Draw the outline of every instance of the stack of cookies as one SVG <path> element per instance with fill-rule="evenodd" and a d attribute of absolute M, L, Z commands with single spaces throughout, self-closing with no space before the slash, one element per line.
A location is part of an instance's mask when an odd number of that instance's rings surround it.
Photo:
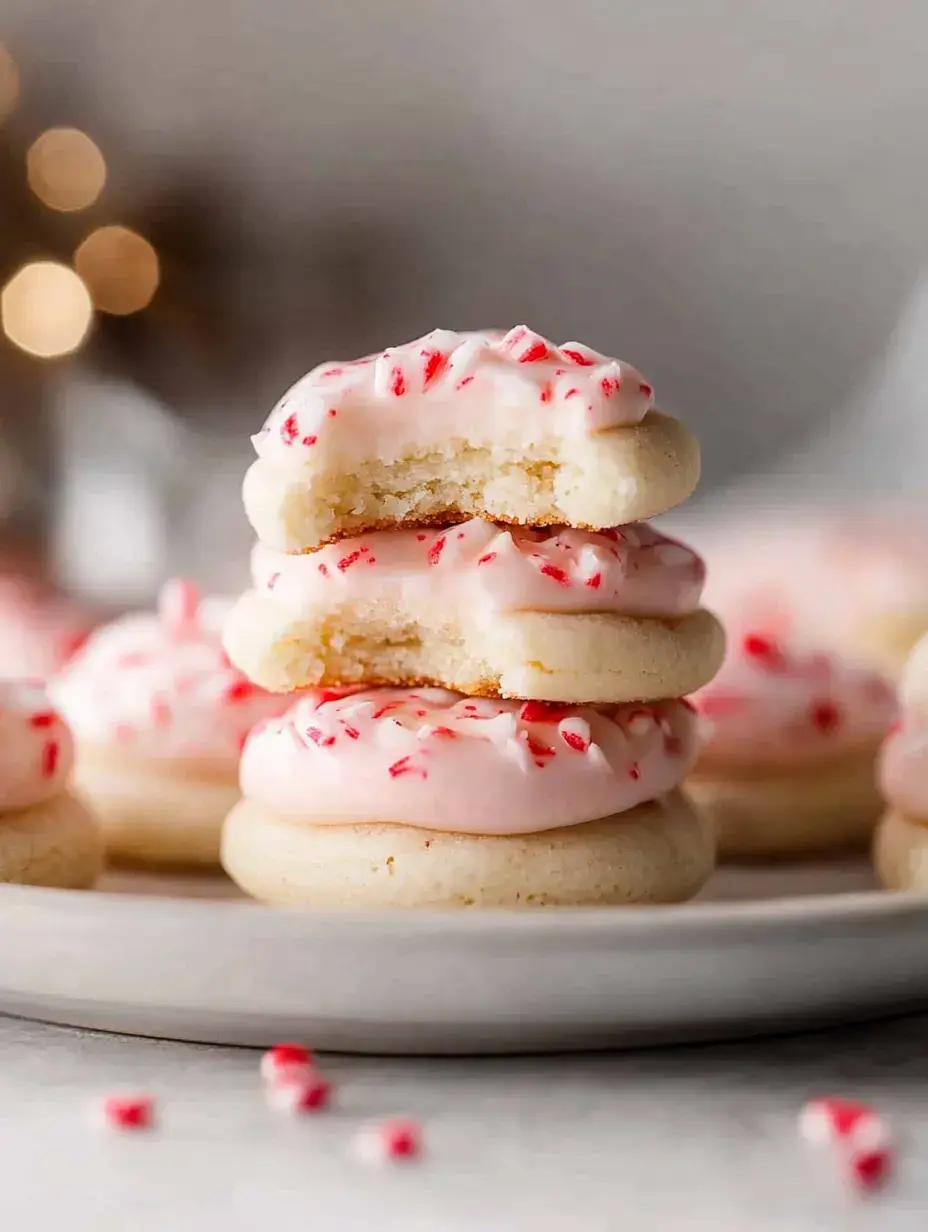
<path fill-rule="evenodd" d="M 928 892 L 928 634 L 918 642 L 905 667 L 900 688 L 902 716 L 883 746 L 879 766 L 880 786 L 889 806 L 877 830 L 874 848 L 874 861 L 880 881 L 888 889 Z"/>
<path fill-rule="evenodd" d="M 225 645 L 232 662 L 257 684 L 275 691 L 300 691 L 288 712 L 259 726 L 246 743 L 241 766 L 242 799 L 225 822 L 222 857 L 227 871 L 249 893 L 272 904 L 335 906 L 574 905 L 680 901 L 695 893 L 713 868 L 712 831 L 678 790 L 697 753 L 696 717 L 682 697 L 708 682 L 720 665 L 724 640 L 716 620 L 700 606 L 704 566 L 693 552 L 641 522 L 684 501 L 699 479 L 698 445 L 678 421 L 653 409 L 652 389 L 633 368 L 576 343 L 556 346 L 524 326 L 503 334 L 442 331 L 358 361 L 320 365 L 281 400 L 254 442 L 258 456 L 243 485 L 246 509 L 260 540 L 253 556 L 253 588 L 238 601 L 225 627 Z"/>

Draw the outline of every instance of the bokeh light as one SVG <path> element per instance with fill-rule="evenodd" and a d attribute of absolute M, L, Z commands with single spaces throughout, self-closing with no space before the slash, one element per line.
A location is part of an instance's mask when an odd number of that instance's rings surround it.
<path fill-rule="evenodd" d="M 160 271 L 157 255 L 151 244 L 136 232 L 118 224 L 97 228 L 81 243 L 75 254 L 75 267 L 89 289 L 94 305 L 102 311 L 116 315 L 127 315 L 144 309 L 151 301 L 159 285 Z"/>
<path fill-rule="evenodd" d="M 52 128 L 42 133 L 31 146 L 27 154 L 27 178 L 32 191 L 48 207 L 65 213 L 85 209 L 96 201 L 103 189 L 106 179 L 106 164 L 101 151 L 89 136 L 75 128 Z"/>
<path fill-rule="evenodd" d="M 7 282 L 0 294 L 0 319 L 5 334 L 16 345 L 30 354 L 44 358 L 63 356 L 76 350 L 84 339 L 92 322 L 93 308 L 89 292 L 80 277 L 69 267 L 55 262 L 41 261 L 25 265 Z"/>
<path fill-rule="evenodd" d="M 19 99 L 20 85 L 18 69 L 13 59 L 4 46 L 0 43 L 0 121 L 4 120 L 14 109 Z"/>

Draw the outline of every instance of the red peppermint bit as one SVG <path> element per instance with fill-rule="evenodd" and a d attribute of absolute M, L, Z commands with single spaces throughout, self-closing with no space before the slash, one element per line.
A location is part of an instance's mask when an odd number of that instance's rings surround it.
<path fill-rule="evenodd" d="M 369 565 L 376 565 L 377 561 L 375 556 L 371 555 L 366 558 L 366 563 Z"/>
<path fill-rule="evenodd" d="M 44 777 L 48 778 L 53 777 L 58 767 L 60 756 L 60 746 L 58 742 L 54 740 L 49 740 L 44 744 L 42 755 L 42 773 Z"/>
<path fill-rule="evenodd" d="M 108 1127 L 121 1129 L 142 1130 L 151 1128 L 154 1123 L 154 1099 L 147 1095 L 112 1095 L 103 1100 L 101 1109 L 104 1122 Z"/>
<path fill-rule="evenodd" d="M 428 563 L 433 566 L 438 564 L 446 542 L 446 537 L 441 534 L 433 543 L 430 547 L 427 555 Z"/>
<path fill-rule="evenodd" d="M 637 781 L 641 778 L 641 773 L 640 766 L 636 763 L 633 763 L 629 768 L 629 776 L 632 780 Z"/>
<path fill-rule="evenodd" d="M 586 586 L 592 589 L 597 589 L 601 586 L 602 580 L 602 574 L 598 571 L 585 581 Z"/>
<path fill-rule="evenodd" d="M 337 416 L 337 408 L 330 408 L 326 411 L 328 416 L 333 418 Z"/>
<path fill-rule="evenodd" d="M 230 702 L 235 702 L 249 700 L 257 695 L 259 690 L 250 682 L 246 680 L 238 680 L 230 684 L 224 692 L 224 699 Z"/>
<path fill-rule="evenodd" d="M 839 708 L 832 701 L 823 700 L 813 704 L 810 710 L 810 719 L 814 728 L 824 734 L 829 734 L 836 730 L 841 724 L 842 718 Z"/>
<path fill-rule="evenodd" d="M 645 397 L 649 399 L 653 398 L 653 387 L 648 383 L 644 381 L 640 381 L 639 386 L 639 392 Z"/>
<path fill-rule="evenodd" d="M 389 776 L 393 779 L 409 774 L 418 775 L 424 780 L 428 777 L 424 768 L 412 765 L 410 756 L 405 756 L 388 767 Z"/>
<path fill-rule="evenodd" d="M 375 720 L 380 718 L 397 708 L 400 703 L 393 701 L 385 704 L 376 710 L 371 714 L 371 718 Z"/>
<path fill-rule="evenodd" d="M 306 729 L 306 737 L 319 747 L 329 747 L 335 743 L 335 737 L 331 735 L 327 735 L 320 729 L 314 726 Z"/>
<path fill-rule="evenodd" d="M 468 703 L 464 705 L 463 709 L 468 712 L 476 712 L 478 708 L 474 703 Z"/>
<path fill-rule="evenodd" d="M 285 1074 L 266 1089 L 266 1099 L 269 1106 L 275 1110 L 297 1115 L 321 1111 L 328 1107 L 332 1091 L 332 1084 L 310 1069 L 304 1073 L 293 1072 Z"/>
<path fill-rule="evenodd" d="M 423 370 L 423 388 L 426 389 L 440 374 L 444 369 L 448 358 L 442 351 L 424 349 L 421 353 L 424 361 Z"/>
<path fill-rule="evenodd" d="M 570 587 L 571 583 L 567 573 L 559 567 L 549 563 L 547 563 L 541 566 L 540 574 L 550 577 L 560 585 Z"/>
<path fill-rule="evenodd" d="M 432 729 L 431 735 L 435 737 L 439 737 L 451 739 L 458 739 L 458 733 L 446 726 L 438 726 Z"/>
<path fill-rule="evenodd" d="M 284 1072 L 297 1068 L 305 1070 L 313 1066 L 314 1060 L 313 1055 L 308 1048 L 299 1043 L 277 1043 L 262 1055 L 260 1063 L 260 1073 L 265 1082 L 276 1081 Z"/>
<path fill-rule="evenodd" d="M 333 366 L 322 371 L 319 375 L 320 379 L 329 379 L 343 374 L 343 368 L 337 366 Z"/>
<path fill-rule="evenodd" d="M 291 413 L 283 422 L 280 429 L 280 434 L 285 444 L 289 446 L 293 445 L 299 433 L 298 419 L 296 413 Z"/>
<path fill-rule="evenodd" d="M 274 572 L 267 580 L 266 585 L 267 590 L 273 590 L 282 575 L 278 572 Z"/>
<path fill-rule="evenodd" d="M 456 388 L 459 391 L 474 381 L 474 375 L 470 375 L 463 378 L 457 383 Z"/>
<path fill-rule="evenodd" d="M 604 397 L 609 398 L 620 390 L 621 384 L 619 380 L 611 377 L 605 376 L 600 383 Z"/>
<path fill-rule="evenodd" d="M 392 394 L 397 397 L 405 395 L 407 387 L 405 377 L 400 367 L 395 367 L 391 370 L 389 387 Z"/>
<path fill-rule="evenodd" d="M 350 725 L 345 724 L 344 728 L 345 734 L 351 739 L 356 740 L 360 738 L 360 733 L 358 729 Z"/>
<path fill-rule="evenodd" d="M 574 708 L 544 701 L 530 700 L 525 702 L 519 712 L 519 719 L 524 722 L 547 723 L 558 723 L 565 718 L 571 717 L 574 712 Z"/>
<path fill-rule="evenodd" d="M 30 716 L 29 721 L 30 726 L 34 728 L 46 728 L 51 726 L 57 721 L 57 714 L 53 711 L 41 711 Z"/>
<path fill-rule="evenodd" d="M 804 1138 L 815 1145 L 846 1144 L 859 1151 L 882 1148 L 888 1145 L 890 1136 L 888 1125 L 873 1107 L 860 1101 L 834 1097 L 822 1097 L 810 1101 L 803 1107 L 800 1117 L 800 1130 Z"/>
<path fill-rule="evenodd" d="M 561 352 L 579 366 L 591 366 L 595 363 L 594 359 L 577 350 L 569 348 L 561 347 Z"/>
<path fill-rule="evenodd" d="M 553 393 L 553 389 L 550 383 L 546 383 L 541 387 L 539 396 L 542 404 L 549 403 L 552 399 Z"/>
<path fill-rule="evenodd" d="M 567 731 L 561 733 L 564 742 L 571 748 L 579 752 L 585 752 L 589 746 L 589 741 L 585 740 L 579 733 Z"/>
<path fill-rule="evenodd" d="M 427 534 L 421 532 L 416 534 L 416 539 L 420 542 L 424 542 L 427 538 Z"/>
<path fill-rule="evenodd" d="M 770 638 L 759 634 L 748 634 L 743 638 L 742 647 L 745 655 L 758 661 L 769 670 L 776 670 L 784 666 L 785 660 L 782 652 L 775 642 Z"/>
<path fill-rule="evenodd" d="M 528 733 L 526 739 L 527 746 L 534 758 L 547 758 L 555 756 L 555 749 L 538 741 Z"/>
<path fill-rule="evenodd" d="M 329 689 L 320 689 L 316 691 L 315 702 L 315 709 L 317 710 L 327 703 L 340 700 L 349 695 L 353 690 L 349 688 L 331 688 Z"/>
<path fill-rule="evenodd" d="M 879 1188 L 888 1180 L 892 1170 L 893 1159 L 890 1151 L 886 1149 L 877 1149 L 853 1154 L 848 1162 L 851 1178 L 862 1190 L 873 1190 Z"/>
<path fill-rule="evenodd" d="M 477 563 L 479 566 L 490 562 L 495 559 L 497 554 L 494 552 L 489 552 L 478 558 Z"/>
<path fill-rule="evenodd" d="M 518 363 L 531 363 L 543 361 L 548 357 L 549 351 L 544 342 L 539 340 L 533 344 L 518 357 Z"/>
<path fill-rule="evenodd" d="M 172 717 L 170 707 L 165 699 L 156 695 L 151 702 L 151 713 L 153 722 L 158 726 L 166 726 L 170 725 Z"/>
<path fill-rule="evenodd" d="M 364 554 L 363 549 L 357 549 L 341 559 L 337 563 L 337 568 L 343 572 L 359 561 Z"/>
<path fill-rule="evenodd" d="M 309 447 L 315 445 L 317 442 L 317 435 L 306 435 L 302 440 L 302 445 Z"/>
<path fill-rule="evenodd" d="M 326 577 L 330 577 L 330 572 L 327 566 L 323 561 L 318 566 L 318 571 L 321 576 Z M 341 568 L 341 565 L 338 566 Z"/>
<path fill-rule="evenodd" d="M 564 401 L 576 396 L 580 396 L 581 392 L 579 388 L 573 387 L 564 393 Z"/>
<path fill-rule="evenodd" d="M 396 1161 L 407 1161 L 422 1155 L 422 1145 L 421 1129 L 415 1122 L 403 1119 L 388 1121 L 378 1125 L 373 1125 L 363 1128 L 356 1141 L 356 1151 L 365 1159 L 371 1162 Z"/>

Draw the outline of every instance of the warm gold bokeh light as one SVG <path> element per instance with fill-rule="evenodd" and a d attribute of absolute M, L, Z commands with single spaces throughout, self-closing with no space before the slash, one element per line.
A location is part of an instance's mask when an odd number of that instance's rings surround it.
<path fill-rule="evenodd" d="M 94 305 L 102 311 L 116 315 L 127 315 L 144 309 L 151 301 L 158 287 L 160 276 L 158 257 L 152 245 L 137 233 L 123 226 L 112 225 L 98 228 L 83 241 L 75 253 L 75 267 L 89 289 Z"/>
<path fill-rule="evenodd" d="M 79 276 L 69 267 L 53 262 L 44 261 L 26 264 L 9 280 L 0 293 L 0 318 L 4 332 L 10 340 L 23 350 L 43 358 L 51 358 L 68 354 L 77 349 L 85 337 L 91 324 L 93 309 L 89 292 Z"/>
<path fill-rule="evenodd" d="M 0 121 L 4 120 L 13 110 L 18 102 L 20 90 L 19 73 L 14 61 L 4 46 L 0 43 Z"/>
<path fill-rule="evenodd" d="M 96 201 L 103 189 L 106 179 L 106 165 L 101 151 L 88 135 L 74 128 L 52 128 L 42 133 L 31 146 L 27 154 L 27 178 L 32 191 L 49 208 L 65 212 L 72 212 L 86 208 Z"/>

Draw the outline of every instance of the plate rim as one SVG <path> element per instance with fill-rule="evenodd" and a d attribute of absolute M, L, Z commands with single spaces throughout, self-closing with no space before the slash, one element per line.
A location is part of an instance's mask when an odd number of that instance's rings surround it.
<path fill-rule="evenodd" d="M 562 908 L 522 911 L 491 908 L 469 911 L 423 909 L 387 911 L 273 907 L 251 900 L 145 894 L 129 891 L 80 890 L 6 884 L 0 894 L 0 917 L 6 909 L 37 909 L 44 905 L 75 915 L 90 904 L 110 916 L 128 911 L 141 917 L 162 914 L 168 902 L 175 918 L 222 910 L 238 924 L 257 911 L 273 913 L 287 929 L 299 924 L 307 931 L 330 927 L 338 930 L 373 929 L 380 938 L 439 929 L 442 935 L 482 936 L 489 933 L 516 936 L 526 933 L 566 937 L 578 934 L 662 938 L 688 928 L 701 933 L 718 926 L 730 933 L 742 927 L 861 923 L 911 918 L 913 922 L 928 923 L 928 896 L 912 891 L 869 890 L 702 903 L 694 900 L 685 904 Z"/>

